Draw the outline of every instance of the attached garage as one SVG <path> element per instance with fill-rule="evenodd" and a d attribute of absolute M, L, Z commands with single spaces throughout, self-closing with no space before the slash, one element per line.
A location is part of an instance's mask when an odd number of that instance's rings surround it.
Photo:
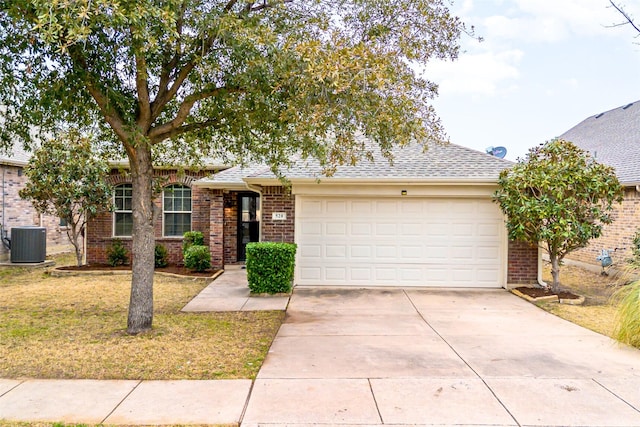
<path fill-rule="evenodd" d="M 199 181 L 197 185 L 211 190 L 210 203 L 211 228 L 209 234 L 222 265 L 239 261 L 234 248 L 241 230 L 236 193 L 251 193 L 260 200 L 260 213 L 256 212 L 260 241 L 294 242 L 298 245 L 294 285 L 299 286 L 342 286 L 365 287 L 371 286 L 500 288 L 509 285 L 534 283 L 538 280 L 539 262 L 538 249 L 522 243 L 509 241 L 502 213 L 492 199 L 500 172 L 511 166 L 511 162 L 454 144 L 442 145 L 431 144 L 427 151 L 419 143 L 393 149 L 393 161 L 389 162 L 377 149 L 372 150 L 372 157 L 351 165 L 338 166 L 328 178 L 319 162 L 300 159 L 283 172 L 291 185 L 285 185 L 264 165 L 237 166 Z"/>
<path fill-rule="evenodd" d="M 298 272 L 296 281 L 298 285 L 454 287 L 501 287 L 505 284 L 506 236 L 503 217 L 498 207 L 487 198 L 405 197 L 325 197 L 296 195 L 296 242 L 298 246 Z"/>

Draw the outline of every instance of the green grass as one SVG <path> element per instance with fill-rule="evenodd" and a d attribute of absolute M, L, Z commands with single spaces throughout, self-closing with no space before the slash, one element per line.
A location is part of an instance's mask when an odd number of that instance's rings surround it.
<path fill-rule="evenodd" d="M 614 332 L 614 336 L 618 341 L 640 348 L 640 280 L 619 290 L 614 296 L 614 301 L 616 301 L 617 309 L 616 322 Z"/>
<path fill-rule="evenodd" d="M 284 317 L 284 312 L 181 313 L 180 309 L 203 289 L 204 284 L 184 279 L 156 276 L 154 288 L 154 329 L 149 333 L 133 336 L 125 333 L 130 286 L 130 276 L 103 276 L 51 277 L 42 270 L 0 269 L 0 378 L 23 378 L 160 379 L 187 379 L 254 378 Z"/>

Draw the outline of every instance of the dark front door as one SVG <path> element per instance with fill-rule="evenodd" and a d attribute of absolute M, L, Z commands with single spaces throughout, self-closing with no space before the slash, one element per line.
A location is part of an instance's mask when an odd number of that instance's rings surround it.
<path fill-rule="evenodd" d="M 239 194 L 238 197 L 238 257 L 238 261 L 246 261 L 246 243 L 255 242 L 259 241 L 259 227 L 260 199 L 258 195 L 254 194 Z"/>

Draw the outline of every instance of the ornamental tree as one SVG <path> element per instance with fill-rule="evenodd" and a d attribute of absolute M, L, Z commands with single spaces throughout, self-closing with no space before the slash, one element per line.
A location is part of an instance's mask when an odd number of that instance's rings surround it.
<path fill-rule="evenodd" d="M 109 170 L 107 163 L 93 154 L 91 140 L 76 130 L 71 130 L 61 134 L 57 138 L 45 140 L 31 158 L 25 170 L 28 181 L 25 187 L 19 193 L 20 197 L 31 201 L 35 209 L 42 214 L 52 214 L 66 221 L 67 227 L 67 235 L 74 247 L 78 266 L 82 265 L 83 257 L 83 237 L 87 219 L 93 215 L 110 209 L 112 205 L 112 188 L 106 181 Z"/>
<path fill-rule="evenodd" d="M 450 14 L 445 0 L 307 0 L 160 0 L 0 0 L 0 123 L 0 140 L 7 144 L 20 140 L 28 146 L 35 132 L 46 132 L 63 122 L 97 128 L 104 148 L 128 159 L 133 191 L 133 269 L 128 321 L 128 333 L 139 333 L 152 327 L 154 244 L 152 186 L 154 160 L 177 161 L 182 164 L 211 155 L 233 164 L 255 161 L 267 163 L 276 174 L 293 158 L 317 158 L 328 173 L 337 165 L 355 162 L 368 154 L 365 137 L 388 154 L 393 145 L 419 140 L 425 144 L 446 139 L 430 101 L 437 93 L 437 87 L 420 73 L 431 58 L 456 59 L 459 50 L 458 39 L 464 28 L 459 19 Z"/>
<path fill-rule="evenodd" d="M 590 154 L 580 149 L 570 142 L 558 139 L 554 139 L 530 150 L 525 159 L 519 159 L 516 165 L 501 172 L 498 182 L 499 188 L 493 195 L 506 217 L 506 224 L 510 238 L 542 247 L 550 257 L 553 279 L 550 290 L 557 293 L 560 284 L 559 277 L 562 260 L 568 253 L 586 246 L 588 241 L 601 235 L 603 225 L 612 222 L 611 214 L 614 203 L 622 201 L 623 191 L 617 179 L 613 168 L 596 162 Z"/>

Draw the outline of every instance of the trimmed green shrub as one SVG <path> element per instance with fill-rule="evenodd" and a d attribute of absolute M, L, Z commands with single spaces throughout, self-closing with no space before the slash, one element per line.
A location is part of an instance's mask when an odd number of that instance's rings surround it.
<path fill-rule="evenodd" d="M 165 246 L 164 246 L 160 244 L 156 244 L 155 249 L 155 267 L 158 268 L 167 267 L 169 263 L 168 256 L 168 252 Z"/>
<path fill-rule="evenodd" d="M 183 238 L 183 255 L 185 255 L 188 248 L 192 246 L 204 246 L 204 237 L 202 232 L 198 231 L 189 231 L 184 233 Z"/>
<path fill-rule="evenodd" d="M 203 245 L 190 245 L 186 250 L 184 254 L 184 263 L 185 267 L 199 272 L 203 272 L 211 267 L 211 255 L 208 247 Z"/>
<path fill-rule="evenodd" d="M 254 293 L 267 293 L 271 294 L 280 293 L 287 293 L 291 291 L 293 282 L 295 262 L 295 257 L 297 245 L 288 243 L 262 242 L 248 243 L 246 249 L 246 260 L 247 276 L 250 290 Z"/>
<path fill-rule="evenodd" d="M 128 264 L 128 251 L 120 239 L 114 239 L 112 243 L 107 250 L 107 261 L 109 265 L 113 267 Z"/>

